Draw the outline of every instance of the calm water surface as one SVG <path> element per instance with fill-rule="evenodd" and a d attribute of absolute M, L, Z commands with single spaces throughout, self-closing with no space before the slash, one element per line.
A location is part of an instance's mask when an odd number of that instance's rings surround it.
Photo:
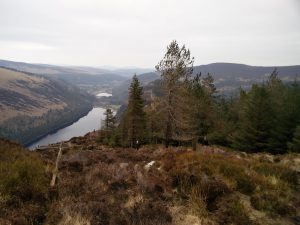
<path fill-rule="evenodd" d="M 101 108 L 93 108 L 87 115 L 81 118 L 76 122 L 71 125 L 61 129 L 54 133 L 48 135 L 36 142 L 29 146 L 29 149 L 34 149 L 39 146 L 48 145 L 54 143 L 56 143 L 62 141 L 66 141 L 76 136 L 82 136 L 91 131 L 99 129 L 101 125 L 101 122 L 104 118 L 104 114 L 105 109 Z"/>
<path fill-rule="evenodd" d="M 103 92 L 105 93 L 99 93 L 95 96 L 100 97 L 110 97 L 113 95 L 108 93 L 107 93 Z"/>

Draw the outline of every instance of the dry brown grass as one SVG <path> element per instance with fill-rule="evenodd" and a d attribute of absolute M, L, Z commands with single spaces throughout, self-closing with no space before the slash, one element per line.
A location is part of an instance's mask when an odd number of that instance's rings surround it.
<path fill-rule="evenodd" d="M 171 148 L 167 150 L 162 147 L 155 149 L 145 146 L 139 151 L 128 149 L 109 148 L 97 145 L 95 140 L 90 137 L 80 138 L 80 143 L 76 141 L 76 147 L 66 151 L 60 168 L 57 199 L 53 202 L 47 215 L 47 224 L 98 224 L 121 225 L 183 225 L 252 224 L 261 224 L 261 220 L 268 224 L 273 224 L 277 221 L 284 221 L 284 224 L 291 224 L 298 219 L 296 209 L 299 204 L 299 199 L 297 195 L 295 174 L 293 169 L 278 162 L 271 163 L 248 155 L 241 157 L 239 153 L 216 150 L 210 152 L 208 148 L 206 152 L 194 152 L 181 148 Z M 48 164 L 52 156 L 46 152 L 41 152 Z M 93 150 L 83 150 L 85 145 L 94 145 Z M 144 168 L 150 161 L 156 161 L 150 168 Z"/>
<path fill-rule="evenodd" d="M 69 210 L 68 210 L 63 213 L 63 217 L 58 223 L 58 225 L 91 225 L 90 220 L 86 218 L 79 213 L 70 212 Z"/>

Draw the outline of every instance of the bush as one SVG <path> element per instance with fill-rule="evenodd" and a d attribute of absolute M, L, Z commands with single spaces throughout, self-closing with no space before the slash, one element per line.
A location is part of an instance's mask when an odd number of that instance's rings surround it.
<path fill-rule="evenodd" d="M 41 224 L 45 218 L 45 214 L 47 209 L 48 186 L 51 180 L 47 176 L 43 163 L 38 158 L 36 153 L 25 150 L 18 144 L 0 139 L 0 218 L 4 218 L 11 222 L 9 224 L 15 224 L 34 225 Z"/>
<path fill-rule="evenodd" d="M 45 176 L 45 171 L 43 166 L 41 162 L 34 158 L 21 158 L 12 163 L 2 163 L 0 166 L 0 178 L 1 182 L 0 187 L 0 192 L 5 195 L 8 199 L 15 200 L 19 199 L 23 201 L 38 200 L 46 199 L 47 193 L 48 180 Z"/>

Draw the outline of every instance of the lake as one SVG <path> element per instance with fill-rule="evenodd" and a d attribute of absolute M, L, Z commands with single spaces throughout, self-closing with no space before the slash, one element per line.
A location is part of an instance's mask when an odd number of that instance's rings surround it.
<path fill-rule="evenodd" d="M 103 93 L 99 93 L 95 96 L 100 97 L 110 97 L 113 95 L 105 92 L 104 93 L 102 92 Z"/>
<path fill-rule="evenodd" d="M 101 121 L 104 119 L 104 115 L 105 109 L 103 108 L 94 108 L 85 116 L 84 116 L 77 121 L 75 122 L 71 125 L 61 129 L 54 133 L 48 135 L 36 142 L 29 146 L 29 149 L 34 149 L 39 146 L 50 145 L 48 144 L 56 143 L 62 141 L 66 141 L 76 136 L 82 136 L 91 131 L 99 129 L 101 125 Z"/>

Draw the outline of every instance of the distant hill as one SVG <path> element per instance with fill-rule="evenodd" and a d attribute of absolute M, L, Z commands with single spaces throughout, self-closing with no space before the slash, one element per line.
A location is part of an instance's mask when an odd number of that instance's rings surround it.
<path fill-rule="evenodd" d="M 38 137 L 61 127 L 68 123 L 72 122 L 91 109 L 93 98 L 78 88 L 62 80 L 32 74 L 13 70 L 1 67 L 0 72 L 0 136 L 9 138 L 25 144 L 29 143 Z"/>
<path fill-rule="evenodd" d="M 265 76 L 270 74 L 276 67 L 278 71 L 280 76 L 288 76 L 293 77 L 298 74 L 300 77 L 300 65 L 288 66 L 270 66 L 266 67 L 262 66 L 252 66 L 243 64 L 227 63 L 213 63 L 211 64 L 196 66 L 194 68 L 194 73 L 198 73 L 201 72 L 205 74 L 207 73 L 211 73 L 213 74 L 215 78 L 219 79 L 220 78 L 233 78 L 237 77 L 254 78 L 260 78 L 265 77 Z"/>
<path fill-rule="evenodd" d="M 0 66 L 17 70 L 32 73 L 37 74 L 48 77 L 62 79 L 70 83 L 80 87 L 84 87 L 87 85 L 93 85 L 112 86 L 118 84 L 127 79 L 120 75 L 108 70 L 97 68 L 91 67 L 69 66 L 61 66 L 42 64 L 33 64 L 21 62 L 17 62 L 4 60 L 0 60 Z"/>
<path fill-rule="evenodd" d="M 276 67 L 280 78 L 285 82 L 293 81 L 297 76 L 300 78 L 300 65 L 290 66 L 274 66 L 270 67 L 256 66 L 251 66 L 242 64 L 226 63 L 212 63 L 212 64 L 196 66 L 194 68 L 194 74 L 200 73 L 204 76 L 208 73 L 212 74 L 215 80 L 215 83 L 220 92 L 226 94 L 234 92 L 237 88 L 241 87 L 246 89 L 250 88 L 252 84 L 256 83 L 260 83 L 267 79 L 267 78 L 272 72 Z"/>
<path fill-rule="evenodd" d="M 214 77 L 216 85 L 220 94 L 229 95 L 233 93 L 240 87 L 245 89 L 249 89 L 253 83 L 260 83 L 267 79 L 267 78 L 272 72 L 276 67 L 279 74 L 279 76 L 284 82 L 288 82 L 293 81 L 296 77 L 300 78 L 300 65 L 290 66 L 275 66 L 271 67 L 255 66 L 251 66 L 242 64 L 228 63 L 214 63 L 206 65 L 194 66 L 194 75 L 200 73 L 204 76 L 209 73 Z M 119 99 L 121 102 L 127 99 L 128 92 L 128 88 L 130 84 L 130 80 L 126 80 L 118 86 L 113 89 L 113 94 L 114 98 Z M 145 86 L 151 82 L 155 80 L 160 78 L 158 74 L 154 72 L 150 72 L 138 76 L 142 85 Z"/>
<path fill-rule="evenodd" d="M 135 74 L 139 75 L 141 74 L 148 73 L 153 71 L 153 69 L 134 68 L 120 68 L 118 69 L 114 69 L 110 71 L 117 74 L 118 74 L 125 77 L 130 78 Z"/>

